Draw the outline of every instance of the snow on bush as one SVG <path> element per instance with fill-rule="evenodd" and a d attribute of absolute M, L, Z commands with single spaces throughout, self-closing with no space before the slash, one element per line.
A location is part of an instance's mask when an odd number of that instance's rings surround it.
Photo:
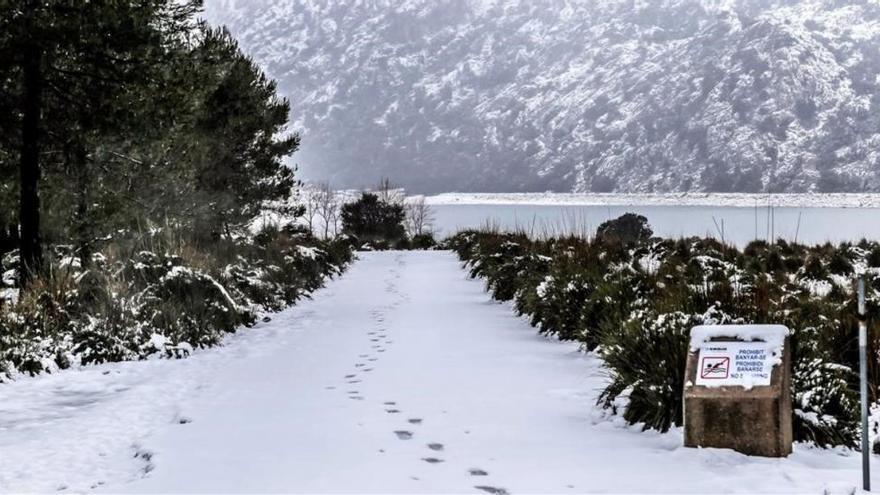
<path fill-rule="evenodd" d="M 20 373 L 35 374 L 85 364 L 143 359 L 153 357 L 186 358 L 194 349 L 217 345 L 226 334 L 253 323 L 261 311 L 279 311 L 320 287 L 326 278 L 340 273 L 353 257 L 347 240 L 318 240 L 298 231 L 266 231 L 251 240 L 239 239 L 215 248 L 214 252 L 197 254 L 184 245 L 180 251 L 189 253 L 189 257 L 162 249 L 135 249 L 129 254 L 113 253 L 95 256 L 87 266 L 67 255 L 59 256 L 49 275 L 36 279 L 17 301 L 0 304 L 0 381 Z"/>
<path fill-rule="evenodd" d="M 543 333 L 581 342 L 586 350 L 595 350 L 605 361 L 611 381 L 600 396 L 600 405 L 622 415 L 627 422 L 663 431 L 681 423 L 682 382 L 691 327 L 704 324 L 779 323 L 792 330 L 794 422 L 796 439 L 824 446 L 857 446 L 857 356 L 854 345 L 857 327 L 852 286 L 856 272 L 869 275 L 868 311 L 873 323 L 880 314 L 880 243 L 807 246 L 780 241 L 773 245 L 757 240 L 741 251 L 712 239 L 677 239 L 639 238 L 627 243 L 567 238 L 535 240 L 521 233 L 470 230 L 449 238 L 446 244 L 457 252 L 472 276 L 482 278 L 495 299 L 514 302 L 515 309 Z M 870 347 L 875 355 L 880 355 L 880 336 L 872 323 Z"/>

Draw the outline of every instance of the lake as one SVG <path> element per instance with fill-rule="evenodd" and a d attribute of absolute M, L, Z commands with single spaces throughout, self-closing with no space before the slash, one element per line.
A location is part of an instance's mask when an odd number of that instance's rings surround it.
<path fill-rule="evenodd" d="M 505 229 L 523 229 L 537 236 L 564 233 L 594 233 L 600 223 L 628 212 L 645 215 L 656 235 L 665 237 L 702 236 L 723 237 L 726 241 L 738 246 L 743 246 L 754 239 L 767 239 L 771 237 L 810 244 L 826 242 L 856 241 L 862 238 L 880 240 L 880 209 L 871 207 L 795 207 L 703 206 L 648 205 L 644 206 L 605 205 L 537 204 L 432 204 L 435 220 L 435 227 L 443 237 L 465 228 L 476 228 L 490 224 Z"/>

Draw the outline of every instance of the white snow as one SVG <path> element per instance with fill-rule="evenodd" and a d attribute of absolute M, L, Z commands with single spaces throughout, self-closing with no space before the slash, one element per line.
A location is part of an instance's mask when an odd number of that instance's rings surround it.
<path fill-rule="evenodd" d="M 11 304 L 16 304 L 18 300 L 19 296 L 19 289 L 15 288 L 0 288 L 0 305 L 7 302 Z"/>
<path fill-rule="evenodd" d="M 298 306 L 227 339 L 224 347 L 198 352 L 184 360 L 159 359 L 88 367 L 0 384 L 0 492 L 47 491 L 84 492 L 437 492 L 480 493 L 478 486 L 502 488 L 512 492 L 618 492 L 713 493 L 724 492 L 851 493 L 860 482 L 860 456 L 845 450 L 821 450 L 798 445 L 788 459 L 751 458 L 728 450 L 683 448 L 680 429 L 666 434 L 639 431 L 593 405 L 607 378 L 597 358 L 577 351 L 579 346 L 542 338 L 506 305 L 491 302 L 480 281 L 469 280 L 449 252 L 364 253 L 350 271 Z M 468 470 L 485 470 L 486 476 L 473 476 Z"/>
<path fill-rule="evenodd" d="M 788 328 L 782 325 L 701 325 L 693 328 L 690 333 L 690 349 L 697 350 L 701 344 L 717 338 L 731 338 L 746 342 L 753 341 L 762 341 L 777 349 L 781 349 L 784 343 L 784 338 L 790 334 Z"/>

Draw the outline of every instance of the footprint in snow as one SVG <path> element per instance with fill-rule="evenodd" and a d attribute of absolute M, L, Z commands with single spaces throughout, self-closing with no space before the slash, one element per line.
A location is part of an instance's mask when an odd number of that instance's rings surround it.
<path fill-rule="evenodd" d="M 477 468 L 473 468 L 469 469 L 469 474 L 472 476 L 487 476 L 488 472 L 484 470 Z"/>
<path fill-rule="evenodd" d="M 412 432 L 403 430 L 397 430 L 399 431 L 394 431 L 394 433 L 398 438 L 399 439 L 404 440 L 408 440 L 412 438 L 413 434 Z"/>
<path fill-rule="evenodd" d="M 372 358 L 368 358 L 367 360 L 371 362 L 373 362 L 377 361 L 378 358 L 374 358 L 376 357 Z"/>
<path fill-rule="evenodd" d="M 421 459 L 426 462 L 431 464 L 435 464 L 445 462 L 441 459 L 432 457 L 426 457 Z"/>
<path fill-rule="evenodd" d="M 355 367 L 360 368 L 365 366 L 365 363 L 359 363 L 355 364 Z"/>
<path fill-rule="evenodd" d="M 392 401 L 387 401 L 383 403 L 383 405 L 387 405 L 391 406 L 396 405 L 396 402 Z"/>
<path fill-rule="evenodd" d="M 508 495 L 509 492 L 505 489 L 491 486 L 475 486 L 474 488 L 493 495 Z"/>
<path fill-rule="evenodd" d="M 417 425 L 421 424 L 423 420 L 420 418 L 411 418 L 407 421 L 411 424 Z"/>
<path fill-rule="evenodd" d="M 134 457 L 139 458 L 146 464 L 140 470 L 145 474 L 150 473 L 154 469 L 154 465 L 152 462 L 153 452 L 141 448 L 135 445 L 136 451 Z"/>
<path fill-rule="evenodd" d="M 348 379 L 355 378 L 356 376 L 356 374 L 348 374 L 347 376 L 346 374 L 344 378 Z"/>
<path fill-rule="evenodd" d="M 390 414 L 396 414 L 401 412 L 400 410 L 396 409 L 386 409 L 386 412 Z"/>
<path fill-rule="evenodd" d="M 426 446 L 430 449 L 434 451 L 443 451 L 444 449 L 444 445 L 440 443 L 430 443 Z"/>

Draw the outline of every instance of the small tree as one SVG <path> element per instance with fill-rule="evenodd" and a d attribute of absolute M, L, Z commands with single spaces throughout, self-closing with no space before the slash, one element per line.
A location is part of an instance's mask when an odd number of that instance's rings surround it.
<path fill-rule="evenodd" d="M 312 185 L 305 185 L 301 191 L 302 196 L 303 216 L 307 223 L 308 230 L 313 234 L 315 233 L 315 221 L 318 214 L 319 206 L 318 189 Z"/>
<path fill-rule="evenodd" d="M 618 242 L 624 244 L 629 244 L 647 240 L 654 234 L 648 223 L 646 217 L 632 213 L 627 213 L 617 218 L 604 222 L 597 228 L 597 238 L 606 242 Z"/>
<path fill-rule="evenodd" d="M 376 194 L 379 200 L 388 204 L 397 205 L 403 205 L 405 198 L 402 188 L 391 182 L 389 178 L 383 178 L 376 187 Z"/>
<path fill-rule="evenodd" d="M 360 241 L 381 244 L 395 245 L 405 240 L 406 234 L 404 227 L 405 214 L 403 206 L 399 204 L 390 204 L 380 200 L 377 195 L 370 193 L 363 193 L 360 199 L 355 202 L 346 204 L 342 208 L 342 216 L 343 233 L 356 237 Z"/>
<path fill-rule="evenodd" d="M 406 214 L 406 225 L 409 236 L 414 237 L 431 233 L 434 220 L 433 211 L 430 206 L 426 203 L 424 196 L 420 196 L 407 202 L 405 206 Z"/>
<path fill-rule="evenodd" d="M 336 234 L 340 207 L 336 193 L 332 188 L 328 182 L 321 182 L 313 193 L 316 199 L 317 209 L 317 214 L 322 218 L 323 238 L 326 239 L 330 237 L 331 226 L 334 234 Z"/>

